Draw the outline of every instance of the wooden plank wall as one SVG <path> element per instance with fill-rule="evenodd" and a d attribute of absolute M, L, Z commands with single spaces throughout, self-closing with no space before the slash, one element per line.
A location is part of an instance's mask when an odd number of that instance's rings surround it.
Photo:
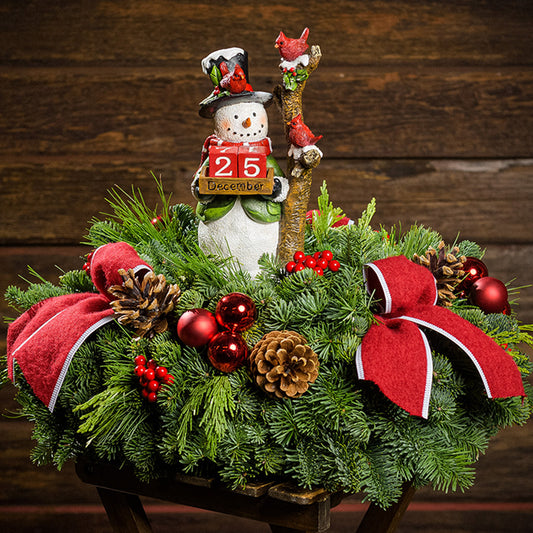
<path fill-rule="evenodd" d="M 278 53 L 272 45 L 280 29 L 290 36 L 298 36 L 306 25 L 311 29 L 309 42 L 320 45 L 324 56 L 304 94 L 305 119 L 315 133 L 324 135 L 320 145 L 326 157 L 315 173 L 314 198 L 323 179 L 327 180 L 332 201 L 356 219 L 372 197 L 377 198 L 376 226 L 419 222 L 439 230 L 450 243 L 456 236 L 477 241 L 487 249 L 486 260 L 491 274 L 518 287 L 532 282 L 533 256 L 533 61 L 533 3 L 524 0 L 364 1 L 251 2 L 247 1 L 190 2 L 166 0 L 83 0 L 76 2 L 45 0 L 2 0 L 0 8 L 0 291 L 17 281 L 29 263 L 47 278 L 55 280 L 60 270 L 80 267 L 85 249 L 80 246 L 89 219 L 107 209 L 106 194 L 111 187 L 140 187 L 149 203 L 157 202 L 151 171 L 160 176 L 176 202 L 192 203 L 189 188 L 204 138 L 211 132 L 211 122 L 197 116 L 197 105 L 212 89 L 199 61 L 214 49 L 237 45 L 249 51 L 251 82 L 256 90 L 270 90 L 279 82 Z M 277 109 L 270 108 L 271 135 L 278 160 L 284 160 L 286 147 Z M 521 291 L 520 319 L 533 323 L 533 289 Z M 14 316 L 2 300 L 0 314 Z"/>

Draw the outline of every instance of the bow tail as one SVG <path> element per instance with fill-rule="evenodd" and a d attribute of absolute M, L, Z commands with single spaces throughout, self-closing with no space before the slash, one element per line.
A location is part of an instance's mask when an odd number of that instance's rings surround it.
<path fill-rule="evenodd" d="M 113 311 L 107 299 L 96 293 L 77 293 L 53 297 L 38 303 L 15 321 L 8 331 L 7 356 L 10 378 L 14 379 L 13 368 L 16 360 L 26 380 L 38 398 L 53 412 L 60 390 L 73 357 L 86 338 L 97 329 L 113 319 Z"/>
<path fill-rule="evenodd" d="M 459 347 L 469 358 L 474 365 L 482 381 L 489 398 L 502 398 L 516 396 L 524 397 L 525 393 L 520 372 L 511 355 L 506 352 L 491 338 L 471 323 L 445 308 L 437 307 L 427 307 L 420 311 L 414 312 L 409 311 L 409 316 L 404 315 L 401 318 L 426 327 L 443 335 Z"/>
<path fill-rule="evenodd" d="M 356 365 L 359 379 L 372 381 L 376 384 L 386 397 L 411 414 L 427 418 L 428 414 L 433 374 L 431 351 L 426 337 L 416 324 L 405 320 L 380 318 L 380 323 L 371 325 L 356 353 Z"/>

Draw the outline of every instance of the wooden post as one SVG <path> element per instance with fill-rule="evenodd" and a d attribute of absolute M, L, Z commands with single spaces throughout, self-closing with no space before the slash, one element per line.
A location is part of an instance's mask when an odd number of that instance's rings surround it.
<path fill-rule="evenodd" d="M 387 509 L 383 509 L 372 503 L 365 514 L 356 532 L 357 533 L 393 533 L 396 529 L 411 501 L 416 491 L 415 487 L 410 483 L 405 483 L 403 487 L 402 495 L 398 501 Z"/>
<path fill-rule="evenodd" d="M 277 253 L 278 257 L 282 263 L 288 262 L 296 250 L 303 250 L 305 225 L 312 180 L 312 170 L 320 163 L 321 155 L 318 150 L 314 149 L 304 153 L 297 161 L 290 155 L 287 162 L 287 177 L 289 181 L 290 190 L 286 199 L 283 203 L 282 217 L 280 223 L 280 234 Z M 282 116 L 289 146 L 288 135 L 289 128 L 287 123 L 293 118 L 299 114 L 303 117 L 302 94 L 308 77 L 302 81 L 298 82 L 297 87 L 293 90 L 288 89 L 282 84 L 277 86 L 273 91 L 274 97 Z M 316 69 L 321 58 L 321 51 L 318 45 L 313 45 L 310 50 L 308 66 L 302 68 L 309 74 Z"/>

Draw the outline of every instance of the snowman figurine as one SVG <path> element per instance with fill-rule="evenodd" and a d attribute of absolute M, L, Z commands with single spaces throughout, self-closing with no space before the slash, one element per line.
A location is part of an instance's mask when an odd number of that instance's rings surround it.
<path fill-rule="evenodd" d="M 200 103 L 199 116 L 214 119 L 214 133 L 207 138 L 203 147 L 200 167 L 194 177 L 192 184 L 192 194 L 198 201 L 196 213 L 199 219 L 198 236 L 200 248 L 206 253 L 232 259 L 255 278 L 260 269 L 258 261 L 264 253 L 275 254 L 278 242 L 282 203 L 288 194 L 289 185 L 280 167 L 272 155 L 271 141 L 268 137 L 268 120 L 266 108 L 272 101 L 271 93 L 253 91 L 248 80 L 248 55 L 242 48 L 229 48 L 215 51 L 202 60 L 202 71 L 209 76 L 214 86 L 213 92 Z M 226 150 L 260 150 L 266 159 L 266 168 L 273 170 L 274 182 L 271 194 L 201 194 L 199 190 L 199 178 L 209 170 L 209 153 L 214 146 Z"/>

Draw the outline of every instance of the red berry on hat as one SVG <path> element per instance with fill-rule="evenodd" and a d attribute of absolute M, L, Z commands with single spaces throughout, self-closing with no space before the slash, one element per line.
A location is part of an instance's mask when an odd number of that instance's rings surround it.
<path fill-rule="evenodd" d="M 300 262 L 295 266 L 294 271 L 294 272 L 298 272 L 304 270 L 306 268 L 304 264 Z"/>
<path fill-rule="evenodd" d="M 134 370 L 135 375 L 139 377 L 142 377 L 144 374 L 146 370 L 146 368 L 142 365 L 137 365 Z"/>
<path fill-rule="evenodd" d="M 322 276 L 324 275 L 324 273 L 323 269 L 319 267 L 315 267 L 314 270 L 314 271 L 317 275 Z"/>
<path fill-rule="evenodd" d="M 150 368 L 147 368 L 143 376 L 146 381 L 151 381 L 155 379 L 155 373 L 154 369 Z"/>
<path fill-rule="evenodd" d="M 155 403 L 157 400 L 157 396 L 156 392 L 150 392 L 147 397 L 148 401 L 152 403 Z"/>

